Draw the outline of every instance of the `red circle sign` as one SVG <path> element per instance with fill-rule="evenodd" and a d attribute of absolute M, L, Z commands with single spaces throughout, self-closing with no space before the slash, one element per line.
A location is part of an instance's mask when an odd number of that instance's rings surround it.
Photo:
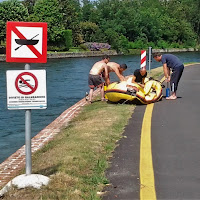
<path fill-rule="evenodd" d="M 24 72 L 20 74 L 19 74 L 16 79 L 15 82 L 15 86 L 18 92 L 22 94 L 27 95 L 31 94 L 35 92 L 38 86 L 38 81 L 35 75 L 29 72 Z M 29 77 L 33 80 L 34 84 L 29 83 L 30 80 L 28 80 L 22 77 L 24 76 L 26 76 L 24 75 L 31 76 Z M 27 88 L 31 91 L 26 91 L 27 89 Z"/>

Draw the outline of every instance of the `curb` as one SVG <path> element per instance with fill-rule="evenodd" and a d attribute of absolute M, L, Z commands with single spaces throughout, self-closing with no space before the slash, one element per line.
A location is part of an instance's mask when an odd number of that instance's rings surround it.
<path fill-rule="evenodd" d="M 82 107 L 86 105 L 87 103 L 85 99 L 85 97 L 78 102 L 66 110 L 58 117 L 35 136 L 32 138 L 31 143 L 31 147 L 32 153 L 33 153 L 40 149 L 46 144 L 50 141 L 58 134 L 59 134 L 62 128 L 67 127 L 68 123 L 76 116 L 80 113 Z M 26 162 L 25 153 L 25 145 L 24 145 L 9 157 L 3 162 L 0 165 L 0 188 L 1 188 L 17 175 L 19 174 L 20 170 L 22 170 L 25 166 L 25 160 Z M 94 91 L 93 97 L 97 96 L 99 93 L 99 89 L 98 89 Z"/>

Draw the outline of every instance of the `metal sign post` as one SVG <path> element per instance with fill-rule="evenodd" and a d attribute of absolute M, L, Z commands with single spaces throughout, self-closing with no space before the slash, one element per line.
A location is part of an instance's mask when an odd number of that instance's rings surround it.
<path fill-rule="evenodd" d="M 31 109 L 27 109 L 25 112 L 25 146 L 26 162 L 26 175 L 30 175 L 32 172 L 32 164 L 31 147 Z M 29 64 L 25 64 L 25 70 L 30 70 L 30 66 Z"/>
<path fill-rule="evenodd" d="M 149 77 L 151 73 L 151 69 L 152 55 L 152 47 L 149 47 L 148 49 L 149 59 L 148 57 L 149 67 Z"/>
<path fill-rule="evenodd" d="M 43 185 L 47 185 L 50 179 L 48 177 L 38 174 L 32 174 L 31 139 L 31 109 L 47 109 L 46 78 L 46 70 L 30 70 L 30 65 L 25 63 L 25 70 L 9 70 L 6 72 L 7 86 L 7 106 L 9 110 L 25 109 L 25 145 L 26 167 L 26 174 L 23 174 L 14 178 L 15 182 L 15 186 L 19 188 L 25 188 L 31 186 L 38 189 Z M 6 35 L 6 62 L 38 63 L 47 63 L 47 23 L 43 22 L 7 22 Z"/>

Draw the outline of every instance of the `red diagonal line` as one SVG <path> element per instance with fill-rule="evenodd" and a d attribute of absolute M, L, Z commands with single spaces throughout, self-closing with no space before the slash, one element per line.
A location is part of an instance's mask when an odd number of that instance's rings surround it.
<path fill-rule="evenodd" d="M 32 45 L 26 45 L 38 58 L 42 56 L 38 50 Z M 19 38 L 20 39 L 26 39 L 27 40 L 21 32 L 14 26 L 13 25 L 12 30 Z"/>
<path fill-rule="evenodd" d="M 141 60 L 141 64 L 146 61 L 146 56 Z"/>
<path fill-rule="evenodd" d="M 32 90 L 34 89 L 27 81 L 22 78 L 22 76 L 19 77 L 23 82 L 24 83 Z"/>

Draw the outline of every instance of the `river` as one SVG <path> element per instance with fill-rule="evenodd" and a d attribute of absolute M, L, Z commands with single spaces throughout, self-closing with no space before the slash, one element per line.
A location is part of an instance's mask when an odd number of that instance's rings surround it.
<path fill-rule="evenodd" d="M 85 96 L 85 92 L 89 91 L 87 82 L 89 70 L 90 70 L 92 65 L 102 58 L 96 57 L 91 57 L 87 58 L 77 58 L 55 59 L 49 59 L 46 64 L 31 64 L 31 69 L 37 70 L 38 69 L 45 69 L 47 73 L 47 109 L 43 110 L 31 110 L 32 126 L 32 137 L 45 127 L 61 114 L 65 110 L 77 102 Z M 3 161 L 18 149 L 25 143 L 25 110 L 7 110 L 6 93 L 6 70 L 24 70 L 24 63 L 11 63 L 1 62 L 0 65 L 0 103 L 1 101 L 0 110 L 0 163 Z M 110 61 L 116 62 L 120 64 L 125 63 L 127 64 L 128 68 L 124 73 L 126 75 L 132 74 L 135 69 L 140 67 L 140 55 L 131 55 L 127 56 L 112 56 Z M 182 62 L 200 62 L 200 52 L 186 52 L 182 53 L 173 53 L 180 58 Z M 162 65 L 153 60 L 151 64 L 152 68 L 155 68 Z M 111 81 L 114 81 L 118 79 L 115 74 L 111 72 Z"/>

